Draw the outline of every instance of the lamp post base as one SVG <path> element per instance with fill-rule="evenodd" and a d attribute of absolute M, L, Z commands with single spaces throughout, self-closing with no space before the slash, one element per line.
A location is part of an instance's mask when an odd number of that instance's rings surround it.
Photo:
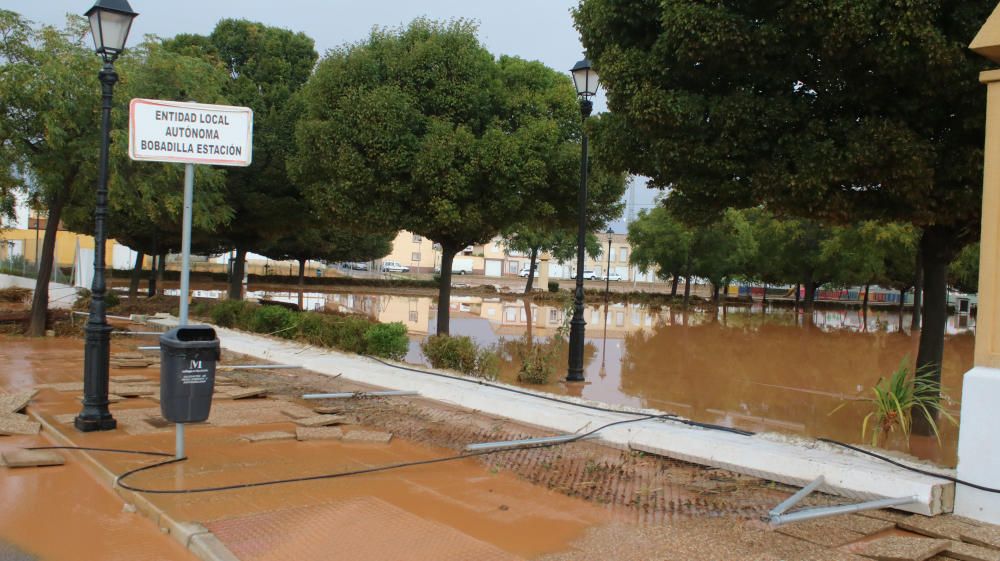
<path fill-rule="evenodd" d="M 110 415 L 104 418 L 100 417 L 86 417 L 79 415 L 74 420 L 74 427 L 81 432 L 89 432 L 113 430 L 117 428 L 117 421 Z"/>

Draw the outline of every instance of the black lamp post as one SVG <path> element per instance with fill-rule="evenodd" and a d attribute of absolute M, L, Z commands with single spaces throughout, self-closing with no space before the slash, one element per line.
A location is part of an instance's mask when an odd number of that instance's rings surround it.
<path fill-rule="evenodd" d="M 571 322 L 567 381 L 574 382 L 584 381 L 583 370 L 585 329 L 583 276 L 587 221 L 586 211 L 587 197 L 587 157 L 588 141 L 585 125 L 582 130 L 581 176 L 578 194 L 578 205 L 579 211 L 576 286 L 573 318 Z M 590 98 L 596 95 L 599 85 L 599 79 L 588 60 L 584 59 L 576 63 L 571 72 L 580 103 L 581 113 L 584 125 L 592 110 L 592 102 Z"/>
<path fill-rule="evenodd" d="M 138 15 L 131 8 L 127 0 L 98 0 L 84 15 L 89 19 L 96 52 L 104 59 L 104 65 L 98 76 L 102 86 L 102 131 L 95 217 L 95 240 L 94 271 L 89 318 L 85 327 L 84 392 L 83 409 L 74 421 L 75 428 L 84 432 L 115 429 L 117 424 L 108 408 L 110 337 L 111 328 L 106 321 L 105 247 L 107 236 L 106 228 L 109 137 L 113 88 L 119 77 L 113 67 L 113 62 L 123 52 L 133 19 Z"/>

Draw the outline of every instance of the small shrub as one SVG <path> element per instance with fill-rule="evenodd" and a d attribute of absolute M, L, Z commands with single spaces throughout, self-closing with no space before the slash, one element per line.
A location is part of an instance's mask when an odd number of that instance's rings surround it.
<path fill-rule="evenodd" d="M 218 326 L 225 327 L 248 328 L 249 324 L 249 319 L 252 315 L 254 310 L 254 306 L 241 300 L 224 300 L 214 305 L 209 312 L 212 322 Z"/>
<path fill-rule="evenodd" d="M 470 375 L 490 379 L 494 379 L 498 376 L 500 360 L 496 350 L 489 348 L 478 348 L 471 338 L 464 336 L 453 337 L 446 335 L 435 335 L 430 337 L 421 345 L 421 349 L 433 367 L 451 369 Z"/>
<path fill-rule="evenodd" d="M 296 313 L 286 308 L 279 306 L 261 306 L 256 309 L 251 319 L 250 330 L 258 333 L 273 334 L 290 339 L 294 334 L 293 329 L 297 324 Z"/>
<path fill-rule="evenodd" d="M 77 297 L 73 304 L 72 308 L 76 310 L 89 310 L 91 304 L 92 294 L 90 290 L 85 288 L 79 288 L 77 291 Z M 115 291 L 106 290 L 104 299 L 106 309 L 116 307 L 121 303 L 118 295 Z"/>
<path fill-rule="evenodd" d="M 407 353 L 409 349 L 409 340 L 407 336 L 407 329 L 405 325 L 399 322 L 384 324 L 373 324 L 367 330 L 364 336 L 366 351 L 370 355 L 398 360 L 402 359 Z"/>
<path fill-rule="evenodd" d="M 318 313 L 308 312 L 301 314 L 299 319 L 298 330 L 298 337 L 303 340 L 311 344 L 321 346 L 333 346 L 333 340 L 329 328 L 330 318 Z"/>
<path fill-rule="evenodd" d="M 365 335 L 368 329 L 374 322 L 365 318 L 348 316 L 346 317 L 337 317 L 331 318 L 328 325 L 330 341 L 330 345 L 345 351 L 361 354 L 365 353 Z"/>
<path fill-rule="evenodd" d="M 521 367 L 517 375 L 518 380 L 524 383 L 543 385 L 549 383 L 555 371 L 555 359 L 561 352 L 564 344 L 563 339 L 556 337 L 548 342 L 540 344 L 529 342 L 519 352 Z"/>
<path fill-rule="evenodd" d="M 556 293 L 560 291 L 560 286 L 558 282 L 556 281 L 550 281 L 552 280 L 548 281 L 548 291 L 552 293 Z"/>

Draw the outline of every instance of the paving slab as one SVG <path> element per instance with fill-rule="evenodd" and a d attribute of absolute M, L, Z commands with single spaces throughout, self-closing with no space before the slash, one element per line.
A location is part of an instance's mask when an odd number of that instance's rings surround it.
<path fill-rule="evenodd" d="M 942 555 L 962 561 L 1000 561 L 1000 550 L 993 549 L 972 544 L 952 541 Z"/>
<path fill-rule="evenodd" d="M 847 515 L 845 516 L 836 516 L 829 518 L 830 524 L 869 536 L 896 527 L 896 522 L 854 515 Z"/>
<path fill-rule="evenodd" d="M 866 544 L 856 550 L 860 555 L 881 561 L 924 561 L 944 551 L 950 545 L 948 540 L 919 537 L 890 536 L 873 541 Z"/>
<path fill-rule="evenodd" d="M 342 415 L 317 415 L 309 417 L 295 419 L 294 422 L 299 425 L 305 427 L 313 427 L 326 426 L 338 424 L 343 424 L 347 422 L 348 418 Z"/>
<path fill-rule="evenodd" d="M 149 383 L 153 381 L 150 377 L 141 375 L 118 375 L 114 376 L 110 376 L 110 382 L 117 383 Z"/>
<path fill-rule="evenodd" d="M 250 442 L 257 442 L 281 440 L 289 440 L 297 438 L 295 434 L 285 431 L 269 431 L 267 432 L 254 433 L 241 436 L 240 439 Z"/>
<path fill-rule="evenodd" d="M 137 384 L 116 384 L 112 383 L 109 388 L 109 392 L 124 397 L 142 397 L 152 395 L 159 391 L 159 385 L 145 384 L 141 385 Z"/>
<path fill-rule="evenodd" d="M 343 411 L 343 407 L 331 406 L 320 406 L 318 407 L 314 407 L 313 410 L 315 413 L 322 414 L 338 414 Z"/>
<path fill-rule="evenodd" d="M 894 522 L 905 520 L 913 516 L 912 514 L 911 514 L 889 509 L 885 509 L 881 510 L 870 510 L 857 513 L 860 516 Z"/>
<path fill-rule="evenodd" d="M 897 526 L 903 529 L 929 537 L 961 541 L 961 532 L 972 529 L 975 527 L 950 516 L 941 516 L 931 517 L 916 516 L 897 522 Z"/>
<path fill-rule="evenodd" d="M 297 407 L 290 407 L 282 409 L 281 412 L 287 416 L 293 419 L 301 419 L 310 417 L 314 416 L 314 413 L 304 408 L 296 406 Z"/>
<path fill-rule="evenodd" d="M 63 465 L 65 461 L 64 457 L 55 451 L 49 450 L 9 450 L 2 453 L 3 459 L 8 468 L 34 467 L 47 466 Z"/>
<path fill-rule="evenodd" d="M 243 399 L 253 397 L 258 397 L 265 396 L 267 392 L 266 388 L 258 387 L 249 387 L 247 388 L 238 388 L 227 391 L 231 399 Z"/>
<path fill-rule="evenodd" d="M 301 441 L 312 440 L 340 440 L 344 435 L 343 430 L 338 427 L 297 427 L 295 435 L 296 439 Z"/>
<path fill-rule="evenodd" d="M 393 437 L 392 433 L 379 431 L 361 430 L 353 430 L 344 434 L 343 441 L 348 442 L 386 443 L 389 443 Z"/>
<path fill-rule="evenodd" d="M 838 547 L 862 539 L 865 534 L 836 525 L 827 520 L 819 520 L 815 521 L 797 522 L 778 527 L 776 531 L 782 534 L 816 544 L 828 547 Z"/>
<path fill-rule="evenodd" d="M 83 382 L 63 382 L 61 383 L 39 384 L 35 386 L 38 389 L 50 389 L 61 392 L 83 392 Z"/>
<path fill-rule="evenodd" d="M 30 435 L 39 434 L 41 427 L 40 423 L 31 420 L 28 416 L 14 413 L 0 416 L 0 435 Z"/>
<path fill-rule="evenodd" d="M 38 391 L 32 390 L 10 394 L 0 394 L 0 414 L 17 413 L 25 409 L 31 400 Z"/>
<path fill-rule="evenodd" d="M 984 527 L 972 528 L 961 533 L 962 541 L 994 549 L 1000 549 L 1000 527 L 996 526 L 982 526 Z"/>

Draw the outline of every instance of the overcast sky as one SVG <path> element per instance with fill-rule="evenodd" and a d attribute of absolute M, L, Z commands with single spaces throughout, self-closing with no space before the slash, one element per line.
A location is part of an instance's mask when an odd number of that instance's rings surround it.
<path fill-rule="evenodd" d="M 479 0 L 377 0 L 357 1 L 285 0 L 128 0 L 133 9 L 140 14 L 134 22 L 129 41 L 132 45 L 148 33 L 168 38 L 180 33 L 209 34 L 218 20 L 225 18 L 243 18 L 305 33 L 314 39 L 321 57 L 328 49 L 364 39 L 373 26 L 401 26 L 420 16 L 438 20 L 462 18 L 478 21 L 481 40 L 494 55 L 507 54 L 540 61 L 552 68 L 566 71 L 583 56 L 581 43 L 570 13 L 578 0 L 508 0 L 500 2 L 486 2 Z M 61 26 L 67 13 L 81 14 L 93 5 L 91 1 L 43 0 L 5 0 L 3 7 L 21 14 L 37 23 Z M 650 207 L 654 193 L 640 186 L 637 190 L 636 202 L 639 209 Z M 595 105 L 597 111 L 606 110 L 604 94 L 599 92 Z M 616 231 L 624 231 L 622 224 L 615 224 Z"/>

